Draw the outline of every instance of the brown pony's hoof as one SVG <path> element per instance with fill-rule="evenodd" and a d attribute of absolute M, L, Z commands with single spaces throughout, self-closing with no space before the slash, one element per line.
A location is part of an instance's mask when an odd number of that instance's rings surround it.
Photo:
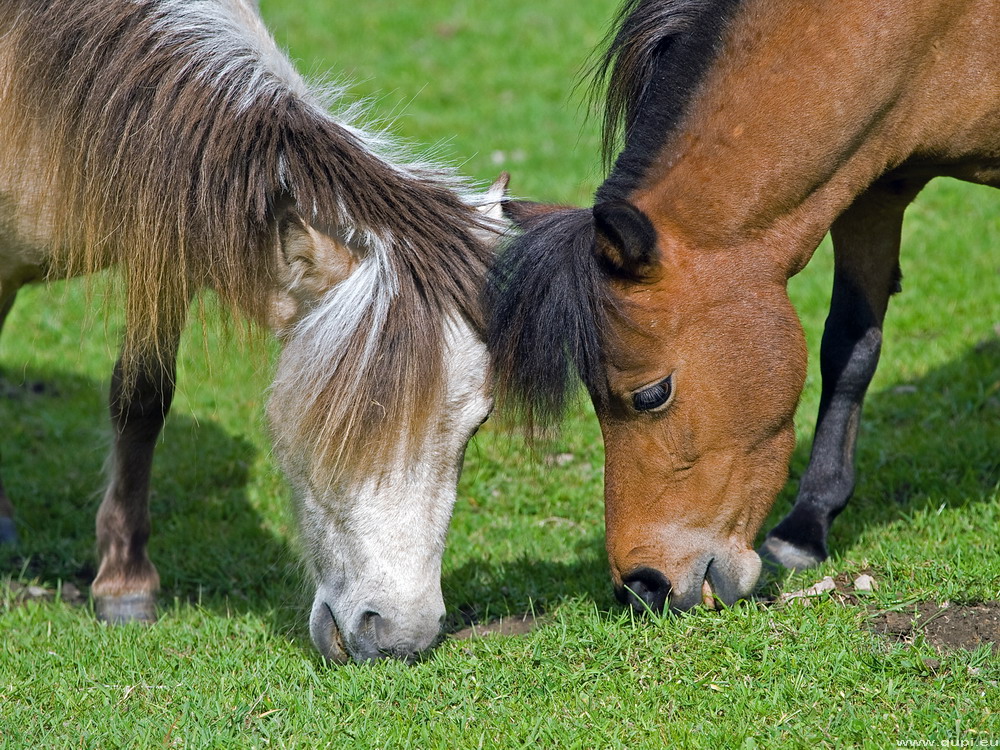
<path fill-rule="evenodd" d="M 95 611 L 98 621 L 113 625 L 120 625 L 129 623 L 152 624 L 156 622 L 156 600 L 154 595 L 147 593 L 140 593 L 117 596 L 108 596 L 95 598 Z"/>
<path fill-rule="evenodd" d="M 13 546 L 17 544 L 18 538 L 15 525 L 12 518 L 4 517 L 0 519 L 0 546 Z"/>
<path fill-rule="evenodd" d="M 768 536 L 757 552 L 765 566 L 784 568 L 794 572 L 812 568 L 818 566 L 823 560 L 808 552 L 784 540 L 774 537 Z"/>

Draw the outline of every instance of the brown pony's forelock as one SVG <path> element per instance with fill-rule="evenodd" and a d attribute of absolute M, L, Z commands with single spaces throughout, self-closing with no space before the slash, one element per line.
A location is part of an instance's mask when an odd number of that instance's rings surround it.
<path fill-rule="evenodd" d="M 615 306 L 608 285 L 594 253 L 595 232 L 592 212 L 588 209 L 562 209 L 535 217 L 524 224 L 525 231 L 510 242 L 493 267 L 488 288 L 487 344 L 492 358 L 497 396 L 502 408 L 525 425 L 529 436 L 554 425 L 561 418 L 580 380 L 598 406 L 607 400 L 607 383 L 603 365 L 602 348 L 609 310 Z"/>
<path fill-rule="evenodd" d="M 480 299 L 490 252 L 477 234 L 483 226 L 464 185 L 446 169 L 390 163 L 374 151 L 378 141 L 326 113 L 320 92 L 308 89 L 260 26 L 244 28 L 227 13 L 235 3 L 114 0 L 98 3 L 52 3 L 0 0 L 2 43 L 15 66 L 0 78 L 0 93 L 6 109 L 18 113 L 3 169 L 37 186 L 47 196 L 36 209 L 50 211 L 52 273 L 78 275 L 117 265 L 122 269 L 127 330 L 121 356 L 126 374 L 182 327 L 192 295 L 202 287 L 213 288 L 225 304 L 256 320 L 264 320 L 280 275 L 275 240 L 274 205 L 291 196 L 306 221 L 319 221 L 360 239 L 361 252 L 379 245 L 388 311 L 374 335 L 365 325 L 379 323 L 364 315 L 342 340 L 337 360 L 353 366 L 309 374 L 320 395 L 303 404 L 298 439 L 340 466 L 363 465 L 399 447 L 400 433 L 421 430 L 440 397 L 444 376 L 443 327 L 448 314 L 463 315 L 478 330 L 484 325 Z M 191 22 L 204 9 L 219 16 Z M 345 393 L 347 382 L 362 390 Z M 338 398 L 351 406 L 331 406 Z"/>

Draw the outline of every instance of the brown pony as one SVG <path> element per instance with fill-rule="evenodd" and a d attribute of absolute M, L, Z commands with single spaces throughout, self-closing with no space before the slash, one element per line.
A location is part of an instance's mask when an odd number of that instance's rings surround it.
<path fill-rule="evenodd" d="M 490 410 L 481 298 L 495 228 L 480 211 L 500 195 L 477 195 L 447 169 L 403 161 L 383 136 L 359 130 L 350 111 L 330 112 L 342 92 L 308 85 L 275 45 L 250 0 L 0 0 L 0 325 L 22 284 L 118 267 L 124 280 L 126 331 L 111 387 L 112 451 L 110 481 L 96 519 L 100 566 L 92 589 L 99 618 L 113 622 L 154 619 L 159 575 L 145 552 L 150 531 L 149 484 L 154 448 L 174 392 L 175 356 L 191 297 L 207 287 L 240 315 L 274 325 L 284 345 L 268 408 L 276 453 L 293 486 L 303 546 L 317 588 L 309 624 L 314 643 L 329 660 L 411 657 L 436 641 L 444 612 L 440 583 L 441 558 L 465 444 Z M 14 542 L 13 506 L 0 487 L 0 542 Z"/>
<path fill-rule="evenodd" d="M 595 74 L 607 83 L 605 154 L 621 139 L 624 145 L 590 210 L 510 203 L 507 212 L 525 228 L 497 266 L 488 336 L 501 394 L 534 423 L 559 416 L 578 372 L 593 398 L 605 441 L 607 546 L 616 593 L 635 607 L 686 609 L 698 603 L 731 602 L 751 592 L 762 566 L 753 541 L 785 480 L 794 442 L 793 419 L 807 369 L 804 336 L 785 289 L 788 279 L 804 267 L 829 229 L 835 246 L 834 290 L 821 350 L 822 396 L 811 459 L 792 512 L 769 534 L 760 553 L 792 569 L 815 565 L 827 556 L 827 530 L 854 490 L 853 458 L 863 397 L 877 365 L 888 298 L 901 287 L 898 254 L 903 211 L 930 179 L 942 175 L 1000 187 L 1000 0 L 628 0 Z"/>

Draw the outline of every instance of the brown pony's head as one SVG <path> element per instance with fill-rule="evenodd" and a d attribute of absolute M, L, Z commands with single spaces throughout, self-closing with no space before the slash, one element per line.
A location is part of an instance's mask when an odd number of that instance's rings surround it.
<path fill-rule="evenodd" d="M 494 273 L 488 340 L 496 373 L 498 398 L 519 408 L 530 427 L 558 419 L 579 375 L 592 397 L 604 436 L 607 545 L 613 579 L 619 598 L 641 609 L 687 609 L 698 603 L 730 603 L 752 591 L 762 565 L 754 549 L 755 536 L 785 480 L 794 442 L 793 419 L 806 368 L 804 337 L 785 290 L 793 264 L 771 252 L 720 225 L 739 208 L 727 193 L 707 189 L 735 178 L 719 164 L 740 151 L 730 144 L 746 127 L 738 120 L 716 140 L 689 124 L 731 27 L 746 9 L 742 0 L 625 0 L 592 71 L 597 90 L 604 87 L 604 152 L 611 173 L 598 189 L 593 209 L 564 209 L 536 204 L 508 204 L 508 215 L 525 229 L 501 258 Z M 728 111 L 724 100 L 706 106 L 710 114 Z M 693 159 L 700 145 L 711 158 Z"/>
<path fill-rule="evenodd" d="M 609 199 L 589 210 L 510 204 L 507 213 L 527 231 L 511 244 L 495 271 L 488 338 L 502 400 L 514 403 L 533 426 L 559 417 L 578 373 L 592 396 L 605 440 L 607 546 L 616 593 L 635 607 L 686 609 L 702 601 L 731 603 L 750 592 L 761 570 L 753 540 L 786 478 L 788 460 L 794 445 L 793 418 L 805 372 L 804 336 L 785 292 L 786 272 L 776 266 L 772 272 L 733 253 L 704 253 L 692 248 L 632 203 Z"/>

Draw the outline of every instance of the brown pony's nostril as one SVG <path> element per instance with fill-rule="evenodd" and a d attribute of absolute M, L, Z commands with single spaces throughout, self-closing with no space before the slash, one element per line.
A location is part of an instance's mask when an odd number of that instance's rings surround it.
<path fill-rule="evenodd" d="M 651 611 L 655 613 L 662 613 L 672 586 L 662 573 L 651 568 L 641 568 L 634 571 L 623 580 L 623 586 L 615 592 L 621 602 L 630 606 L 636 611 L 641 612 Z"/>

